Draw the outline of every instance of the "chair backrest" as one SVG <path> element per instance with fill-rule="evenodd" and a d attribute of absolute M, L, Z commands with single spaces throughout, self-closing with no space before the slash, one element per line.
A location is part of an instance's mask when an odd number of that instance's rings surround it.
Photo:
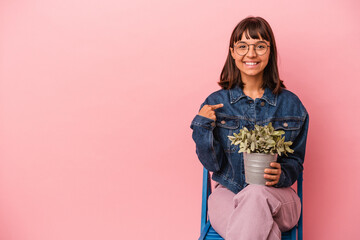
<path fill-rule="evenodd" d="M 203 170 L 203 176 L 202 197 L 201 218 L 201 227 L 200 232 L 202 232 L 204 228 L 208 221 L 207 210 L 208 212 L 208 206 L 207 202 L 208 198 L 211 193 L 211 183 L 210 174 L 208 170 L 204 167 Z M 298 237 L 296 239 L 296 228 L 293 229 L 291 233 L 293 239 L 303 240 L 303 207 L 301 209 L 301 213 L 299 221 L 297 227 L 298 231 L 297 232 Z M 297 180 L 297 193 L 301 201 L 301 205 L 303 206 L 303 185 L 302 187 L 303 181 L 303 173 L 301 172 Z"/>

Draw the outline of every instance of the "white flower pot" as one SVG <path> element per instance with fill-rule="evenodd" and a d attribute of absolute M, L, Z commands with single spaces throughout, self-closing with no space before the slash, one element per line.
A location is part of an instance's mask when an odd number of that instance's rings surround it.
<path fill-rule="evenodd" d="M 264 178 L 265 171 L 264 173 L 265 168 L 274 168 L 269 166 L 271 162 L 276 162 L 277 160 L 277 154 L 274 155 L 261 153 L 245 153 L 244 151 L 243 155 L 244 159 L 245 175 L 245 181 L 249 184 L 250 184 L 266 185 L 266 181 L 272 181 Z"/>

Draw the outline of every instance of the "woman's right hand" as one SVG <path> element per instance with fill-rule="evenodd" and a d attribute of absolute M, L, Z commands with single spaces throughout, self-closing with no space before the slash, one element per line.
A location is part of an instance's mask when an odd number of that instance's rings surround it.
<path fill-rule="evenodd" d="M 198 114 L 202 116 L 213 120 L 216 121 L 216 119 L 215 110 L 219 108 L 223 107 L 223 104 L 218 104 L 214 105 L 204 105 L 200 110 Z"/>

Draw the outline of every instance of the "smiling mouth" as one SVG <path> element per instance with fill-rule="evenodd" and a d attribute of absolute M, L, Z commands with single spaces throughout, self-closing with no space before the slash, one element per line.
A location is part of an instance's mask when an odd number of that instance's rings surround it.
<path fill-rule="evenodd" d="M 259 62 L 244 62 L 245 65 L 250 66 L 255 66 L 259 64 Z"/>

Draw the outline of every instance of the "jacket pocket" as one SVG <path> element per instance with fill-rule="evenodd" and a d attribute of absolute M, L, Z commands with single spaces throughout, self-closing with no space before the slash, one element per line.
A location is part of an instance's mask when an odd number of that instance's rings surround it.
<path fill-rule="evenodd" d="M 285 141 L 291 141 L 293 142 L 298 134 L 299 134 L 301 126 L 302 126 L 302 121 L 300 120 L 290 118 L 288 119 L 284 119 L 272 121 L 273 126 L 275 130 L 283 130 L 285 133 Z"/>
<path fill-rule="evenodd" d="M 231 145 L 231 141 L 229 140 L 228 136 L 233 135 L 233 133 L 237 133 L 239 132 L 240 124 L 240 119 L 237 118 L 232 116 L 221 114 L 217 114 L 216 117 L 216 127 L 217 131 L 215 132 L 215 136 L 219 139 L 226 153 L 227 152 L 234 152 L 236 151 L 236 147 L 235 145 Z"/>
<path fill-rule="evenodd" d="M 234 117 L 223 115 L 217 115 L 216 118 L 216 126 L 228 129 L 238 129 L 240 125 L 240 120 Z"/>

